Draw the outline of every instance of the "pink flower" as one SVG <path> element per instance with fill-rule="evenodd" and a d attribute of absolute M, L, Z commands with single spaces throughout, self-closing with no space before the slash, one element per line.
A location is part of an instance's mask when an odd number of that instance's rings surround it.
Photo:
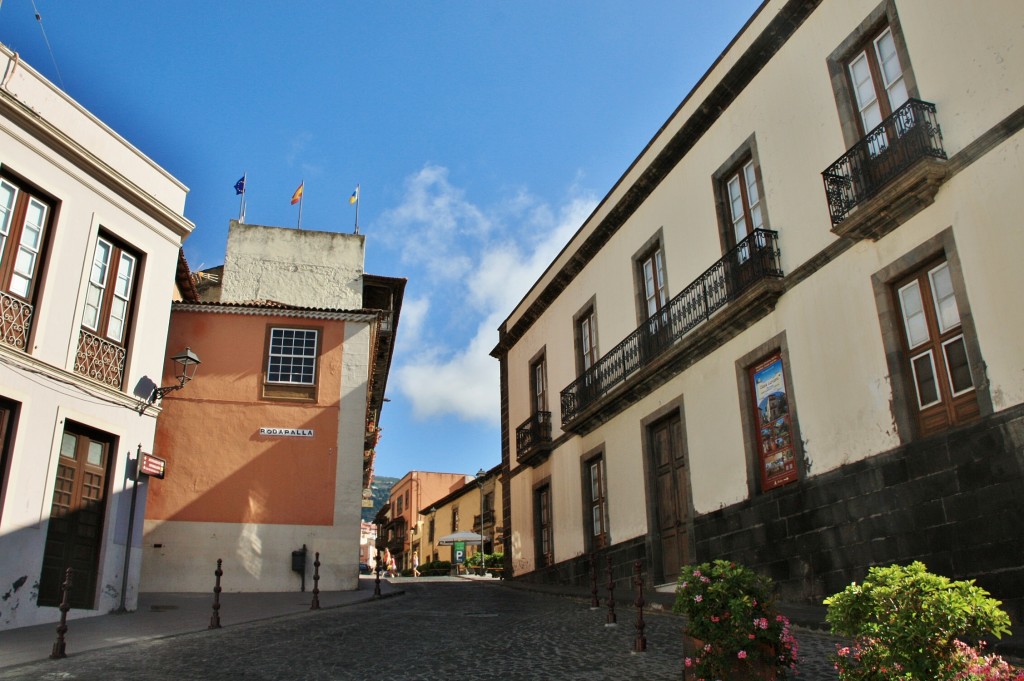
<path fill-rule="evenodd" d="M 717 623 L 721 620 L 720 619 L 718 616 L 713 615 L 709 618 L 712 622 Z"/>
<path fill-rule="evenodd" d="M 693 663 L 693 662 L 692 658 L 688 657 L 687 656 L 684 660 L 684 666 L 688 668 L 692 667 Z"/>
<path fill-rule="evenodd" d="M 747 655 L 747 654 L 744 650 L 740 650 L 737 654 L 738 659 L 746 659 Z"/>
<path fill-rule="evenodd" d="M 694 597 L 695 602 L 699 602 L 698 603 L 703 601 L 703 596 L 699 594 Z"/>

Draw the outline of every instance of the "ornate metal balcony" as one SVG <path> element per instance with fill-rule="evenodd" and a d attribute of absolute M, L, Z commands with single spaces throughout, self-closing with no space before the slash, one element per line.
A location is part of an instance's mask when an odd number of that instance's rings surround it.
<path fill-rule="evenodd" d="M 580 415 L 582 411 L 663 355 L 696 327 L 709 319 L 714 313 L 739 297 L 757 283 L 767 278 L 782 279 L 782 273 L 776 231 L 755 230 L 670 301 L 661 311 L 651 317 L 561 392 L 561 404 L 563 428 Z"/>
<path fill-rule="evenodd" d="M 126 350 L 122 347 L 86 331 L 81 330 L 74 370 L 79 373 L 116 389 L 121 389 L 123 382 L 126 354 Z"/>
<path fill-rule="evenodd" d="M 30 331 L 33 308 L 30 304 L 0 291 L 0 341 L 20 350 L 27 351 L 28 338 Z"/>
<path fill-rule="evenodd" d="M 552 426 L 551 413 L 547 411 L 540 411 L 535 413 L 516 429 L 517 461 L 522 464 L 532 465 L 543 461 L 551 451 L 552 441 Z"/>
<path fill-rule="evenodd" d="M 941 131 L 937 121 L 935 105 L 911 98 L 822 173 L 834 232 L 842 236 L 879 238 L 932 200 L 945 173 L 946 154 L 943 148 Z"/>

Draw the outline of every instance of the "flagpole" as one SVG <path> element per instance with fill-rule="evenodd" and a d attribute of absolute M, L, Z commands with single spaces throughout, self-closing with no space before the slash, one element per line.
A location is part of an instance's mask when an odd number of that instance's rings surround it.
<path fill-rule="evenodd" d="M 359 234 L 359 226 L 358 222 L 359 210 L 360 190 L 360 186 L 361 185 L 357 184 L 356 193 L 356 199 L 355 204 L 356 208 L 355 213 L 354 234 Z"/>
<path fill-rule="evenodd" d="M 300 193 L 299 202 L 299 211 L 298 218 L 297 229 L 301 229 L 301 223 L 302 209 L 304 197 L 304 180 L 300 186 L 302 189 L 302 193 Z"/>
<path fill-rule="evenodd" d="M 240 209 L 238 223 L 244 223 L 245 219 L 245 200 L 246 198 L 245 193 L 247 177 L 247 171 L 243 174 L 242 185 L 242 189 L 240 203 Z"/>

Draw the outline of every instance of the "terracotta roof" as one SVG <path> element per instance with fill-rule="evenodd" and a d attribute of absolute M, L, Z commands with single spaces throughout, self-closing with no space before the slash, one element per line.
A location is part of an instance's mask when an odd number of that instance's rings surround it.
<path fill-rule="evenodd" d="M 179 247 L 179 251 L 175 281 L 184 301 L 199 302 L 199 294 L 192 278 L 190 269 L 186 260 L 183 249 Z"/>

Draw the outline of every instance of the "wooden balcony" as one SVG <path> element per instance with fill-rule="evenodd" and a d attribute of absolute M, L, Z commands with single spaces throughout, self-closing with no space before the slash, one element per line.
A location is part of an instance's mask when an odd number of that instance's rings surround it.
<path fill-rule="evenodd" d="M 834 234 L 855 239 L 879 239 L 931 203 L 946 175 L 946 154 L 943 148 L 941 130 L 937 122 L 935 105 L 911 98 L 822 173 Z"/>
<path fill-rule="evenodd" d="M 126 355 L 126 350 L 122 347 L 82 329 L 80 335 L 74 368 L 75 372 L 86 376 L 120 391 L 123 383 Z"/>
<path fill-rule="evenodd" d="M 690 363 L 714 349 L 772 309 L 782 290 L 782 273 L 776 231 L 755 230 L 639 327 L 561 392 L 562 430 L 584 433 L 665 381 Z"/>
<path fill-rule="evenodd" d="M 0 342 L 23 351 L 27 351 L 33 311 L 32 305 L 6 293 L 0 291 Z"/>
<path fill-rule="evenodd" d="M 552 426 L 551 413 L 547 411 L 540 411 L 535 413 L 516 429 L 517 460 L 520 464 L 534 466 L 544 461 L 550 453 L 552 448 Z"/>

